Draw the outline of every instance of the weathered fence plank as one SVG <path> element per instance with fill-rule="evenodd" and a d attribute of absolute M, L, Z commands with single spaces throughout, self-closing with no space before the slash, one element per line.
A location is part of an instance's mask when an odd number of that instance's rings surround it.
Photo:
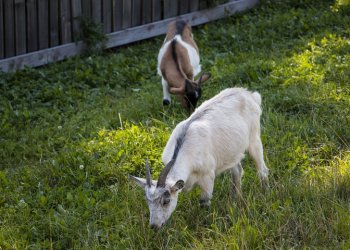
<path fill-rule="evenodd" d="M 142 24 L 150 23 L 152 20 L 152 1 L 150 0 L 143 0 L 142 3 Z"/>
<path fill-rule="evenodd" d="M 178 13 L 178 1 L 176 0 L 164 0 L 164 19 L 165 19 L 176 16 Z"/>
<path fill-rule="evenodd" d="M 60 0 L 60 10 L 61 30 L 61 43 L 63 44 L 67 43 L 72 42 L 71 17 L 71 12 L 70 7 L 69 0 Z"/>
<path fill-rule="evenodd" d="M 122 28 L 125 29 L 131 27 L 132 19 L 132 4 L 131 0 L 123 0 L 123 21 Z"/>
<path fill-rule="evenodd" d="M 103 30 L 105 33 L 109 33 L 112 32 L 112 1 L 110 0 L 103 0 Z"/>
<path fill-rule="evenodd" d="M 58 45 L 59 43 L 59 14 L 58 10 L 59 10 L 58 0 L 50 0 L 50 42 L 50 47 L 53 47 Z"/>
<path fill-rule="evenodd" d="M 92 0 L 91 3 L 91 14 L 92 20 L 98 23 L 101 23 L 102 21 L 102 17 L 101 13 L 102 9 L 102 0 Z"/>
<path fill-rule="evenodd" d="M 184 0 L 180 0 L 179 3 L 179 13 L 180 15 L 185 14 L 189 12 L 189 4 L 191 1 Z"/>
<path fill-rule="evenodd" d="M 91 0 L 82 0 L 82 12 L 84 17 L 86 18 L 90 18 L 92 17 L 91 10 Z"/>
<path fill-rule="evenodd" d="M 199 10 L 199 0 L 191 0 L 190 3 L 190 11 L 193 12 Z"/>
<path fill-rule="evenodd" d="M 216 20 L 234 14 L 234 13 L 243 11 L 254 6 L 259 0 L 237 0 L 239 1 L 234 1 L 215 7 L 190 13 L 143 25 L 111 33 L 107 35 L 109 39 L 107 43 L 107 48 L 118 46 L 145 39 L 163 34 L 166 32 L 167 25 L 172 21 L 179 19 L 183 20 L 194 26 Z M 40 51 L 26 54 L 15 57 L 7 58 L 0 60 L 0 68 L 5 71 L 22 68 L 26 65 L 34 67 L 45 64 L 49 62 L 60 60 L 67 56 L 70 56 L 81 53 L 83 46 L 82 42 L 71 43 Z M 127 0 L 123 0 L 125 4 Z"/>
<path fill-rule="evenodd" d="M 161 0 L 152 0 L 152 20 L 153 22 L 158 21 L 161 19 L 162 8 L 161 4 Z"/>
<path fill-rule="evenodd" d="M 5 57 L 10 57 L 15 55 L 15 32 L 14 13 L 14 7 L 13 0 L 6 0 L 4 3 L 4 43 Z"/>
<path fill-rule="evenodd" d="M 73 32 L 73 41 L 77 41 L 81 38 L 80 19 L 82 16 L 82 8 L 81 1 L 79 0 L 74 0 L 71 2 L 72 14 Z"/>
<path fill-rule="evenodd" d="M 38 28 L 37 9 L 37 1 L 35 0 L 27 0 L 27 30 L 28 34 L 29 34 L 27 38 L 28 44 L 27 43 L 28 47 L 27 49 L 29 53 L 30 52 L 38 50 Z"/>
<path fill-rule="evenodd" d="M 4 58 L 5 54 L 4 56 L 4 27 L 3 18 L 0 18 L 0 59 Z M 0 13 L 3 13 L 4 9 L 3 11 L 3 0 L 0 0 Z"/>
<path fill-rule="evenodd" d="M 63 45 L 34 52 L 18 56 L 14 61 L 14 57 L 5 59 L 0 62 L 0 69 L 2 68 L 3 71 L 7 71 L 21 69 L 26 65 L 34 66 L 38 66 L 47 64 L 51 62 L 62 60 L 67 57 L 74 56 L 74 55 L 82 53 L 83 49 L 83 42 L 73 43 Z"/>
<path fill-rule="evenodd" d="M 48 20 L 49 16 L 48 9 L 48 1 L 50 0 L 38 0 L 38 21 L 39 19 L 38 28 L 39 29 L 38 32 L 39 36 L 38 39 L 39 45 L 39 49 L 44 49 L 49 47 L 49 22 L 48 22 L 44 20 Z"/>
<path fill-rule="evenodd" d="M 123 0 L 113 0 L 113 31 L 118 31 L 122 29 L 123 15 Z"/>
<path fill-rule="evenodd" d="M 26 19 L 25 21 L 26 14 L 25 12 L 26 8 L 25 4 L 25 0 L 15 0 L 15 27 L 16 47 L 16 55 L 20 55 L 26 53 L 27 48 L 26 43 Z"/>
<path fill-rule="evenodd" d="M 141 0 L 133 0 L 132 9 L 132 24 L 133 28 L 135 26 L 141 25 L 142 21 L 141 20 L 141 13 L 142 13 L 141 9 L 142 5 Z"/>
<path fill-rule="evenodd" d="M 207 0 L 199 0 L 199 10 L 202 10 L 207 8 L 208 7 L 207 2 Z"/>

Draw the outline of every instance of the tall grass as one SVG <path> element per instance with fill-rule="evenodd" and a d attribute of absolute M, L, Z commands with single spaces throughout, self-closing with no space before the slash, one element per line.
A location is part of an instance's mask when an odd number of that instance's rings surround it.
<path fill-rule="evenodd" d="M 155 177 L 162 167 L 161 154 L 169 135 L 178 122 L 186 118 L 186 114 L 175 99 L 170 107 L 162 108 L 162 92 L 159 78 L 156 74 L 156 56 L 163 39 L 161 37 L 109 51 L 105 55 L 70 59 L 40 68 L 0 74 L 0 249 L 246 249 L 315 248 L 346 249 L 350 248 L 350 66 L 350 13 L 347 1 L 314 1 L 304 0 L 270 1 L 265 0 L 256 8 L 248 12 L 194 28 L 195 38 L 199 45 L 204 70 L 212 72 L 212 80 L 205 84 L 202 101 L 211 97 L 223 89 L 237 86 L 259 91 L 263 98 L 262 136 L 267 164 L 271 171 L 271 190 L 267 193 L 262 192 L 252 159 L 248 156 L 242 161 L 245 171 L 243 182 L 243 205 L 239 205 L 231 196 L 230 175 L 224 174 L 216 179 L 213 201 L 209 209 L 199 208 L 199 190 L 180 195 L 178 206 L 169 223 L 161 231 L 152 231 L 148 226 L 148 209 L 141 190 L 128 181 L 128 174 L 144 175 L 144 159 L 149 157 Z"/>

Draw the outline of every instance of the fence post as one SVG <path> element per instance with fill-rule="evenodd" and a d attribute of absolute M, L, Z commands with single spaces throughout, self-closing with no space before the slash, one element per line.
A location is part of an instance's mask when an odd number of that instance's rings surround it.
<path fill-rule="evenodd" d="M 58 45 L 59 43 L 59 15 L 58 11 L 59 9 L 58 0 L 50 0 L 50 7 L 49 5 L 50 13 L 50 47 L 54 47 Z"/>
<path fill-rule="evenodd" d="M 71 11 L 70 7 L 69 0 L 60 0 L 60 5 L 61 33 L 61 40 L 62 44 L 68 43 L 72 41 L 72 37 L 71 18 Z"/>
<path fill-rule="evenodd" d="M 103 0 L 103 7 L 102 5 L 103 10 L 102 14 L 103 30 L 105 33 L 110 33 L 112 30 L 112 1 L 110 0 Z"/>
<path fill-rule="evenodd" d="M 152 20 L 153 22 L 157 21 L 161 19 L 161 0 L 152 0 Z"/>
<path fill-rule="evenodd" d="M 132 17 L 132 4 L 131 0 L 123 0 L 123 19 L 122 28 L 125 29 L 131 27 Z"/>
<path fill-rule="evenodd" d="M 82 8 L 81 1 L 79 0 L 72 0 L 71 4 L 72 13 L 73 31 L 72 36 L 73 34 L 73 41 L 78 41 L 81 37 L 80 20 L 78 19 L 82 17 Z"/>
<path fill-rule="evenodd" d="M 39 29 L 38 35 L 39 43 L 39 49 L 44 49 L 49 47 L 49 22 L 42 20 L 48 20 L 49 16 L 48 15 L 48 6 L 49 4 L 47 0 L 38 0 L 38 15 L 39 25 L 38 23 Z"/>
<path fill-rule="evenodd" d="M 113 0 L 113 31 L 118 31 L 122 29 L 123 13 L 123 0 Z"/>
<path fill-rule="evenodd" d="M 0 18 L 0 59 L 4 58 L 4 35 L 3 18 Z M 3 4 L 3 0 L 0 0 L 0 13 L 3 17 L 4 13 Z"/>
<path fill-rule="evenodd" d="M 14 8 L 13 1 L 11 0 L 6 0 L 4 3 L 4 47 L 5 57 L 8 57 L 15 56 L 15 36 L 14 29 L 15 31 L 14 18 Z"/>
<path fill-rule="evenodd" d="M 16 46 L 16 55 L 20 55 L 26 53 L 27 48 L 26 43 L 26 37 L 27 39 L 26 32 L 26 22 L 25 18 L 26 16 L 25 9 L 26 11 L 25 1 L 23 0 L 15 0 L 15 26 Z"/>

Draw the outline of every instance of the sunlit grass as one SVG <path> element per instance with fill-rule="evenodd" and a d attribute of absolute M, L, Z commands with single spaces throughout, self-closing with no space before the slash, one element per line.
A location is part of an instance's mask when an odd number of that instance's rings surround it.
<path fill-rule="evenodd" d="M 266 162 L 270 170 L 271 189 L 268 193 L 262 192 L 252 159 L 248 156 L 244 159 L 243 201 L 240 205 L 231 197 L 230 174 L 217 177 L 212 205 L 208 210 L 199 207 L 199 189 L 180 195 L 178 207 L 165 227 L 157 233 L 148 227 L 149 212 L 141 189 L 128 180 L 128 174 L 144 176 L 145 159 L 150 158 L 153 177 L 157 176 L 162 167 L 161 153 L 172 130 L 187 115 L 175 99 L 170 107 L 163 108 L 160 80 L 156 73 L 156 56 L 163 39 L 157 38 L 110 51 L 102 56 L 75 58 L 41 68 L 0 75 L 0 248 L 7 249 L 237 249 L 300 249 L 309 248 L 350 249 L 350 129 L 350 37 L 348 8 L 345 1 L 262 1 L 259 7 L 247 13 L 193 28 L 201 52 L 203 70 L 212 72 L 212 79 L 204 85 L 202 101 L 212 97 L 222 89 L 237 86 L 259 91 L 263 97 L 262 137 Z"/>

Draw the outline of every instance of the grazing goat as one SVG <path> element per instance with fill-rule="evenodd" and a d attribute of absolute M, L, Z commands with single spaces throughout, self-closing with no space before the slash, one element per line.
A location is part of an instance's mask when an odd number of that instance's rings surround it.
<path fill-rule="evenodd" d="M 202 74 L 197 81 L 194 81 L 194 76 L 201 72 L 199 53 L 197 45 L 193 39 L 191 28 L 186 22 L 181 20 L 172 22 L 168 25 L 166 37 L 158 55 L 158 65 L 157 69 L 158 73 L 162 78 L 163 96 L 163 105 L 170 105 L 170 93 L 176 95 L 183 106 L 191 113 L 192 113 L 201 95 L 201 85 L 210 78 L 210 74 L 206 73 Z"/>
<path fill-rule="evenodd" d="M 210 205 L 214 184 L 215 177 L 227 169 L 231 169 L 235 194 L 241 195 L 241 180 L 243 172 L 240 162 L 244 156 L 244 152 L 248 150 L 255 163 L 263 187 L 268 187 L 268 171 L 263 158 L 263 149 L 260 136 L 261 95 L 256 92 L 251 92 L 241 88 L 231 88 L 223 91 L 211 99 L 206 101 L 187 119 L 179 123 L 172 133 L 163 152 L 162 159 L 166 166 L 160 174 L 158 181 L 152 181 L 148 163 L 146 161 L 146 179 L 131 176 L 144 190 L 150 213 L 150 224 L 152 228 L 160 228 L 169 218 L 176 206 L 180 190 L 190 190 L 195 184 L 199 185 L 201 192 L 200 205 Z"/>

